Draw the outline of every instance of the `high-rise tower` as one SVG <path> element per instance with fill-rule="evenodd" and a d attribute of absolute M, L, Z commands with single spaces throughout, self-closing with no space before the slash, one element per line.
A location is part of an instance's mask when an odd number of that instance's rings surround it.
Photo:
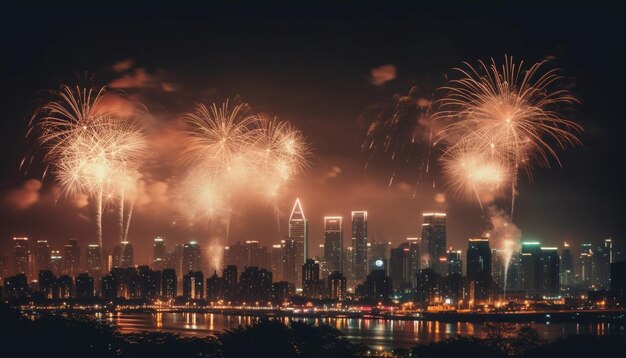
<path fill-rule="evenodd" d="M 324 257 L 329 272 L 337 271 L 341 272 L 343 271 L 342 264 L 342 246 L 343 241 L 342 220 L 342 216 L 328 216 L 324 218 Z"/>
<path fill-rule="evenodd" d="M 368 218 L 367 211 L 352 211 L 351 215 L 352 217 L 352 260 L 354 279 L 357 282 L 362 282 L 366 279 L 368 272 Z"/>
<path fill-rule="evenodd" d="M 447 259 L 446 232 L 446 213 L 423 213 L 422 234 L 422 246 L 423 244 L 422 254 L 425 255 L 425 260 L 423 268 L 433 268 L 434 271 L 439 274 L 445 274 L 447 269 L 446 264 Z"/>

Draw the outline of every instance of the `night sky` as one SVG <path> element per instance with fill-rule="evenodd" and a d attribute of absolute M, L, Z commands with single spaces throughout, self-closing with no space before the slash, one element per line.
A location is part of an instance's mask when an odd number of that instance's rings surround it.
<path fill-rule="evenodd" d="M 79 207 L 71 200 L 59 196 L 50 176 L 39 186 L 43 167 L 36 163 L 26 172 L 18 170 L 21 158 L 30 150 L 24 139 L 28 120 L 45 90 L 58 89 L 61 84 L 109 85 L 125 91 L 130 99 L 146 106 L 152 117 L 148 124 L 154 147 L 143 174 L 143 194 L 138 202 L 128 238 L 135 244 L 136 263 L 146 263 L 152 258 L 151 238 L 166 235 L 169 246 L 191 240 L 223 243 L 225 239 L 212 239 L 205 223 L 192 223 L 177 210 L 177 182 L 182 174 L 175 168 L 181 115 L 194 109 L 195 104 L 235 98 L 297 126 L 309 139 L 315 156 L 309 169 L 281 193 L 278 203 L 282 215 L 278 230 L 271 205 L 242 202 L 231 219 L 230 241 L 257 239 L 268 246 L 285 237 L 290 206 L 298 195 L 310 224 L 310 241 L 314 255 L 322 253 L 317 247 L 322 241 L 322 216 L 344 215 L 344 230 L 348 232 L 350 210 L 369 210 L 369 239 L 391 241 L 394 245 L 421 233 L 421 212 L 436 210 L 448 212 L 448 244 L 465 251 L 468 237 L 478 235 L 489 226 L 477 203 L 446 196 L 445 202 L 434 198 L 446 193 L 434 177 L 421 176 L 419 185 L 408 175 L 387 188 L 390 174 L 386 165 L 366 166 L 360 147 L 364 135 L 358 118 L 368 105 L 390 99 L 394 93 L 406 94 L 412 86 L 434 89 L 442 85 L 453 67 L 478 59 L 503 61 L 505 54 L 532 63 L 548 58 L 550 67 L 561 68 L 572 93 L 582 102 L 567 116 L 584 126 L 583 145 L 560 153 L 562 169 L 554 161 L 551 169 L 537 168 L 531 181 L 521 176 L 514 219 L 524 239 L 536 239 L 552 247 L 566 240 L 575 244 L 612 237 L 618 242 L 624 242 L 624 110 L 624 25 L 617 8 L 529 5 L 516 4 L 510 8 L 488 8 L 369 6 L 356 3 L 337 8 L 269 6 L 185 8 L 151 5 L 149 10 L 137 7 L 34 6 L 3 10 L 1 71 L 2 77 L 0 196 L 0 249 L 7 249 L 13 236 L 47 239 L 58 249 L 71 237 L 78 237 L 83 247 L 96 240 L 90 207 Z M 105 247 L 115 244 L 114 213 L 105 213 Z M 345 245 L 349 244 L 349 233 L 344 234 Z"/>

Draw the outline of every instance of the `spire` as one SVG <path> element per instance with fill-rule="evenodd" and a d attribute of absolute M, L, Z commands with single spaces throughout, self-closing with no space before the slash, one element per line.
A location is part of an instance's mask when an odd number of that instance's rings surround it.
<path fill-rule="evenodd" d="M 296 198 L 296 200 L 292 209 L 290 217 L 290 221 L 293 220 L 305 220 L 305 218 L 301 205 L 299 198 Z"/>

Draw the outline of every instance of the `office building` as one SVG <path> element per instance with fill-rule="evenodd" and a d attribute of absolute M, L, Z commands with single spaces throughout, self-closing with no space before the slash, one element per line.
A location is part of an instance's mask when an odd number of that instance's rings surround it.
<path fill-rule="evenodd" d="M 174 269 L 167 269 L 167 268 L 162 271 L 162 297 L 165 299 L 174 299 L 177 295 L 177 277 L 176 273 Z"/>
<path fill-rule="evenodd" d="M 436 274 L 446 274 L 446 253 L 447 249 L 446 240 L 446 213 L 423 213 L 422 234 L 421 238 L 423 246 L 422 251 L 424 255 L 424 263 L 423 267 L 433 268 Z"/>
<path fill-rule="evenodd" d="M 367 271 L 368 253 L 368 215 L 367 211 L 352 211 L 351 216 L 352 231 L 351 252 L 351 265 L 355 282 L 361 282 L 365 280 L 368 273 Z"/>
<path fill-rule="evenodd" d="M 64 246 L 63 273 L 71 277 L 77 277 L 78 273 L 82 271 L 80 265 L 80 248 L 77 239 L 73 238 L 69 240 L 69 244 Z"/>
<path fill-rule="evenodd" d="M 484 301 L 490 298 L 492 286 L 492 255 L 489 243 L 489 239 L 485 238 L 471 238 L 468 240 L 467 261 L 467 279 L 471 288 L 473 285 L 473 291 L 474 297 L 469 299 L 473 299 L 476 301 Z"/>
<path fill-rule="evenodd" d="M 26 275 L 29 280 L 31 273 L 29 269 L 29 259 L 30 257 L 29 242 L 28 238 L 24 237 L 13 237 L 14 259 L 14 274 L 22 274 Z"/>
<path fill-rule="evenodd" d="M 342 261 L 343 241 L 342 220 L 342 216 L 328 216 L 324 218 L 324 258 L 328 267 L 328 271 L 332 272 L 336 271 L 343 272 Z"/>
<path fill-rule="evenodd" d="M 152 267 L 156 270 L 164 270 L 167 258 L 167 253 L 166 249 L 165 240 L 163 237 L 155 237 L 153 244 L 153 263 Z"/>

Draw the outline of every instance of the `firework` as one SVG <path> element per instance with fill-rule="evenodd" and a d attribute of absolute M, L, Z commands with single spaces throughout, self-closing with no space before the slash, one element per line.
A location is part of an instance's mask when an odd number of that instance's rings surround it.
<path fill-rule="evenodd" d="M 430 112 L 430 100 L 426 99 L 429 95 L 422 94 L 418 87 L 413 87 L 407 95 L 394 95 L 391 101 L 375 104 L 368 107 L 361 116 L 365 129 L 365 140 L 362 145 L 362 151 L 367 154 L 369 158 L 366 167 L 374 162 L 378 161 L 392 167 L 392 172 L 388 183 L 390 187 L 396 175 L 407 168 L 414 169 L 418 172 L 427 167 L 431 137 Z"/>
<path fill-rule="evenodd" d="M 307 166 L 310 154 L 309 148 L 303 135 L 287 122 L 282 122 L 253 112 L 247 104 L 242 104 L 232 107 L 226 102 L 220 106 L 214 104 L 208 107 L 199 104 L 196 111 L 185 116 L 190 129 L 187 133 L 188 145 L 184 152 L 184 163 L 191 165 L 190 173 L 185 181 L 184 192 L 197 213 L 201 213 L 210 219 L 217 217 L 228 220 L 236 203 L 244 203 L 261 197 L 270 199 L 276 206 L 276 199 L 281 189 Z"/>
<path fill-rule="evenodd" d="M 437 140 L 447 146 L 442 157 L 448 168 L 445 172 L 451 185 L 459 192 L 474 184 L 474 180 L 466 181 L 464 170 L 454 170 L 455 163 L 467 162 L 454 156 L 470 154 L 480 165 L 478 169 L 486 174 L 491 173 L 491 179 L 498 182 L 497 177 L 508 178 L 511 188 L 511 213 L 513 212 L 517 179 L 520 170 L 524 169 L 530 178 L 534 164 L 549 166 L 551 158 L 560 164 L 556 149 L 579 144 L 578 134 L 583 130 L 581 126 L 563 117 L 557 109 L 578 102 L 569 92 L 562 89 L 552 90 L 560 78 L 556 70 L 541 71 L 544 61 L 535 64 L 525 71 L 522 62 L 517 66 L 511 57 L 505 57 L 504 64 L 500 67 L 492 60 L 490 66 L 481 61 L 476 68 L 467 63 L 465 68 L 455 68 L 461 78 L 452 80 L 443 89 L 448 93 L 439 103 L 441 110 L 436 116 L 436 121 L 444 122 L 444 128 L 438 133 Z"/>
<path fill-rule="evenodd" d="M 51 168 L 63 192 L 68 195 L 83 193 L 95 198 L 97 234 L 99 243 L 102 248 L 102 214 L 104 193 L 112 192 L 111 196 L 116 198 L 120 204 L 120 239 L 124 239 L 130 220 L 130 211 L 125 224 L 123 206 L 127 193 L 132 192 L 138 177 L 138 168 L 145 154 L 146 143 L 145 136 L 138 122 L 134 117 L 128 118 L 107 111 L 99 105 L 104 89 L 97 91 L 65 86 L 57 94 L 57 99 L 47 103 L 39 109 L 30 124 L 28 135 L 34 137 L 39 146 L 45 151 L 44 160 Z"/>

